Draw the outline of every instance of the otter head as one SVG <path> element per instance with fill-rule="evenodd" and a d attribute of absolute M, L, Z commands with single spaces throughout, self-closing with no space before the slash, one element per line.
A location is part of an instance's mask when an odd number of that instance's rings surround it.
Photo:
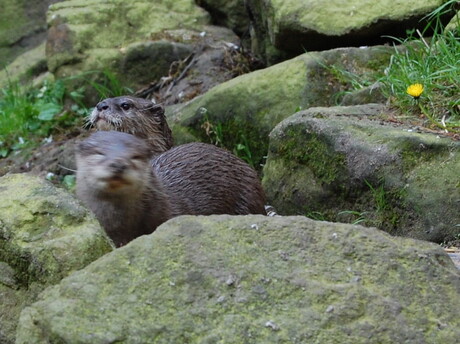
<path fill-rule="evenodd" d="M 130 197 L 140 194 L 147 186 L 151 174 L 150 161 L 151 153 L 149 147 L 144 141 L 129 134 L 113 131 L 102 131 L 92 134 L 90 137 L 78 144 L 76 151 L 77 173 L 77 191 L 80 183 L 84 185 L 90 184 L 93 193 L 102 196 L 112 197 L 118 194 Z"/>
<path fill-rule="evenodd" d="M 89 118 L 89 122 L 99 130 L 105 131 L 114 130 L 129 133 L 146 140 L 151 147 L 152 153 L 161 153 L 171 148 L 173 144 L 171 131 L 166 121 L 164 107 L 149 100 L 128 96 L 119 96 L 121 97 L 108 98 L 98 103 L 92 112 Z"/>

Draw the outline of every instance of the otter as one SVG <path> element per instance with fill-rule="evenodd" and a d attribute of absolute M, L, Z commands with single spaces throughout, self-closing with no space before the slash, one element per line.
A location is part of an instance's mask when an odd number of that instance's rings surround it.
<path fill-rule="evenodd" d="M 145 141 L 130 134 L 114 131 L 98 131 L 80 143 L 76 149 L 77 173 L 77 195 L 93 212 L 109 236 L 118 247 L 124 245 L 138 236 L 151 233 L 162 223 L 173 217 L 186 214 L 197 215 L 224 214 L 242 215 L 247 214 L 266 214 L 264 207 L 265 195 L 256 172 L 245 162 L 228 151 L 210 144 L 196 142 L 177 146 L 151 159 L 150 147 Z"/>
<path fill-rule="evenodd" d="M 88 118 L 89 123 L 99 130 L 107 131 L 112 130 L 129 133 L 147 141 L 153 155 L 157 155 L 169 149 L 173 146 L 173 139 L 171 131 L 166 121 L 165 112 L 164 107 L 149 100 L 130 96 L 119 96 L 121 97 L 108 98 L 98 103 Z"/>

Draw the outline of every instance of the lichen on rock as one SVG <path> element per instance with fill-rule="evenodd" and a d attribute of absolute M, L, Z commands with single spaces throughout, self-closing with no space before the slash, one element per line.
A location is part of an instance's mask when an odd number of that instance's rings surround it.
<path fill-rule="evenodd" d="M 460 335 L 458 314 L 460 286 L 460 276 L 449 257 L 436 245 L 409 239 L 395 238 L 375 229 L 349 225 L 313 221 L 302 217 L 222 216 L 181 216 L 166 222 L 154 233 L 137 239 L 66 278 L 58 285 L 47 289 L 36 303 L 22 311 L 16 344 L 35 343 L 147 343 L 198 343 L 213 342 L 236 343 L 301 343 L 312 342 L 327 343 L 331 338 L 340 343 L 369 343 L 369 338 L 378 343 L 394 343 L 453 342 Z"/>
<path fill-rule="evenodd" d="M 14 330 L 21 309 L 35 300 L 38 293 L 48 286 L 56 283 L 73 271 L 80 269 L 99 257 L 112 250 L 112 245 L 96 220 L 77 200 L 68 193 L 39 178 L 25 174 L 11 174 L 0 178 L 0 253 L 0 271 L 2 275 L 0 282 L 0 298 L 2 305 L 0 312 L 2 323 L 0 327 L 0 338 L 5 337 L 5 343 L 11 342 L 14 337 Z"/>

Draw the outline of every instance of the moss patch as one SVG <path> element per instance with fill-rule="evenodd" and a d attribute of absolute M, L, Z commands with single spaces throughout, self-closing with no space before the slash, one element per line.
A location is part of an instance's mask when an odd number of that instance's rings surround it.
<path fill-rule="evenodd" d="M 314 177 L 318 179 L 321 183 L 327 184 L 331 184 L 343 179 L 345 172 L 344 163 L 345 165 L 345 155 L 334 151 L 327 137 L 318 135 L 317 133 L 305 131 L 305 128 L 298 126 L 292 126 L 287 128 L 284 132 L 285 139 L 281 140 L 270 149 L 287 164 L 299 164 L 308 166 L 311 170 Z"/>

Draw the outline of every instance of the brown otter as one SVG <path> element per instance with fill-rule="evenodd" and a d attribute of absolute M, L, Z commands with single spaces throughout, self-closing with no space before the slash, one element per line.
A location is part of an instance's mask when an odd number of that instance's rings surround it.
<path fill-rule="evenodd" d="M 164 111 L 164 107 L 149 100 L 128 96 L 119 96 L 121 97 L 108 98 L 98 103 L 89 117 L 89 122 L 99 130 L 114 130 L 129 133 L 146 140 L 150 147 L 152 154 L 157 155 L 169 149 L 173 146 L 173 140 L 171 131 L 166 121 Z"/>
<path fill-rule="evenodd" d="M 93 134 L 77 146 L 76 154 L 77 168 L 77 195 L 94 213 L 108 234 L 118 247 L 141 235 L 151 233 L 162 223 L 172 217 L 184 214 L 200 215 L 221 214 L 266 214 L 264 209 L 265 197 L 261 184 L 255 171 L 243 161 L 227 151 L 210 144 L 198 143 L 190 143 L 175 147 L 150 160 L 151 152 L 146 142 L 129 134 L 113 131 L 101 131 Z"/>

